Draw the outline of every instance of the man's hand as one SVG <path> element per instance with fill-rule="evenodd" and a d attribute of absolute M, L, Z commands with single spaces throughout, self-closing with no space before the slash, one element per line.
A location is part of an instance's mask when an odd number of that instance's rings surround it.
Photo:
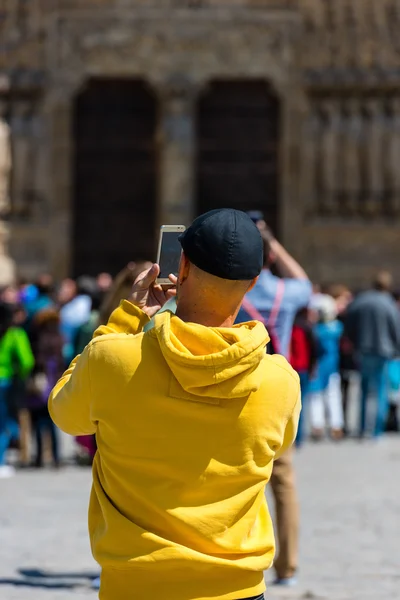
<path fill-rule="evenodd" d="M 162 308 L 167 301 L 176 295 L 176 286 L 177 278 L 173 275 L 168 275 L 173 287 L 165 288 L 155 283 L 160 271 L 159 265 L 153 264 L 151 268 L 145 271 L 138 276 L 133 285 L 131 295 L 128 300 L 133 304 L 142 310 L 151 318 Z"/>

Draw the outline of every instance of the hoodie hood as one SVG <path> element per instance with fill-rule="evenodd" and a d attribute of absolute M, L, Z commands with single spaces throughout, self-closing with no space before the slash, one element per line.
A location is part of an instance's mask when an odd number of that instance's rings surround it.
<path fill-rule="evenodd" d="M 155 316 L 155 325 L 152 333 L 157 337 L 163 356 L 176 379 L 186 392 L 199 397 L 222 398 L 240 398 L 258 390 L 262 380 L 261 362 L 265 356 L 269 336 L 263 324 L 253 321 L 236 325 L 231 328 L 212 328 L 193 323 L 184 322 L 169 311 Z"/>

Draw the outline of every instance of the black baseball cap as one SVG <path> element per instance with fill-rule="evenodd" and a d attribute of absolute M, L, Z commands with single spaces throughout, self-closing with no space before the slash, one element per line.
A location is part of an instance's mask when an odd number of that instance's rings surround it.
<path fill-rule="evenodd" d="M 199 216 L 186 231 L 178 237 L 183 250 L 189 261 L 203 271 L 223 279 L 234 280 L 251 280 L 260 274 L 263 264 L 263 242 L 259 231 L 254 223 L 246 213 L 235 209 L 216 209 Z"/>

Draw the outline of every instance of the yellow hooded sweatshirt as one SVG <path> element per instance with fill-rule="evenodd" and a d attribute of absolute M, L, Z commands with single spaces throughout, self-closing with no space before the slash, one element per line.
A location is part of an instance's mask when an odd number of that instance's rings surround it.
<path fill-rule="evenodd" d="M 100 327 L 82 355 L 76 358 L 52 391 L 48 407 L 54 422 L 64 431 L 73 435 L 96 433 L 98 448 L 93 467 L 93 484 L 89 513 L 89 528 L 94 557 L 102 567 L 100 600 L 149 600 L 153 598 L 172 600 L 210 600 L 247 598 L 261 594 L 265 588 L 263 572 L 272 565 L 275 547 L 273 529 L 264 493 L 265 486 L 270 478 L 274 458 L 290 446 L 295 436 L 300 408 L 299 379 L 283 357 L 266 355 L 267 332 L 261 323 L 249 322 L 229 328 L 211 328 L 184 322 L 167 311 L 156 316 L 154 328 L 145 333 L 139 333 L 149 320 L 145 314 L 125 300 L 112 315 L 107 326 Z"/>

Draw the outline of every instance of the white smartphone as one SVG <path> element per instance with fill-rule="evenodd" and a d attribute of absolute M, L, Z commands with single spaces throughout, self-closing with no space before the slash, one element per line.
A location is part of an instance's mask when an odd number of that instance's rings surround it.
<path fill-rule="evenodd" d="M 178 275 L 179 266 L 182 250 L 178 237 L 187 229 L 182 225 L 163 225 L 160 231 L 160 235 L 157 258 L 157 263 L 160 267 L 160 273 L 156 283 L 163 285 L 170 284 L 169 275 L 171 274 Z"/>

